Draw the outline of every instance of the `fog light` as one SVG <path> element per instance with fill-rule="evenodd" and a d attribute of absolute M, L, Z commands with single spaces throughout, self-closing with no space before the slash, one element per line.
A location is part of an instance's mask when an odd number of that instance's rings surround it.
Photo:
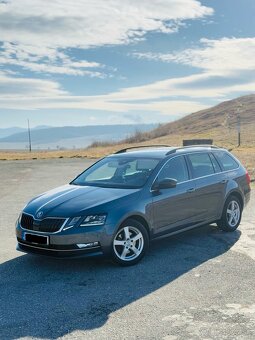
<path fill-rule="evenodd" d="M 76 245 L 80 248 L 87 248 L 99 246 L 99 242 L 91 242 L 89 243 L 78 244 Z"/>

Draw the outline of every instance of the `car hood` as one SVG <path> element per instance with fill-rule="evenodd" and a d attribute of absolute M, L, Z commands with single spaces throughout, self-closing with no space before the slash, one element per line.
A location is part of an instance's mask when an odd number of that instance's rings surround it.
<path fill-rule="evenodd" d="M 68 217 L 84 215 L 87 210 L 92 210 L 97 207 L 103 209 L 104 204 L 111 202 L 116 203 L 115 201 L 125 197 L 128 201 L 131 197 L 129 196 L 137 195 L 142 189 L 125 189 L 107 188 L 88 186 L 66 185 L 47 192 L 31 200 L 25 208 L 24 212 L 31 214 L 37 218 L 52 217 Z M 97 211 L 97 213 L 101 213 L 105 211 Z"/>

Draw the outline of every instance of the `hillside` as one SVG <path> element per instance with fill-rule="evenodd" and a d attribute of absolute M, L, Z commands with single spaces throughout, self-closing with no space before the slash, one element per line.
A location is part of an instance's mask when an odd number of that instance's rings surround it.
<path fill-rule="evenodd" d="M 197 135 L 201 134 L 208 137 L 214 137 L 218 140 L 232 144 L 237 130 L 237 121 L 238 111 L 240 116 L 241 130 L 243 137 L 243 142 L 246 144 L 255 143 L 255 94 L 243 96 L 233 100 L 223 102 L 211 108 L 196 112 L 186 116 L 176 121 L 161 125 L 161 126 L 149 132 L 139 134 L 140 141 L 148 141 L 156 138 L 176 135 L 180 136 Z M 139 142 L 135 137 L 125 140 L 128 142 Z"/>

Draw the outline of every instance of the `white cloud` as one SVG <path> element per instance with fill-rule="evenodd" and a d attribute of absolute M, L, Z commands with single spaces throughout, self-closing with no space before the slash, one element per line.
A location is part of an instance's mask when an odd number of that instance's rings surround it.
<path fill-rule="evenodd" d="M 7 77 L 7 75 L 0 77 L 0 87 L 6 90 L 8 96 L 0 97 L 0 108 L 19 109 L 77 109 L 117 112 L 153 112 L 171 116 L 182 115 L 206 108 L 207 106 L 206 101 L 209 97 L 214 100 L 230 98 L 240 93 L 248 93 L 255 92 L 255 80 L 241 84 L 234 84 L 227 86 L 220 84 L 213 85 L 209 83 L 206 87 L 205 84 L 214 74 L 206 74 L 200 74 L 177 78 L 172 78 L 141 86 L 125 88 L 118 91 L 103 95 L 85 96 L 78 96 L 70 95 L 62 90 L 58 83 L 54 82 L 49 82 L 45 80 Z"/>
<path fill-rule="evenodd" d="M 245 94 L 255 92 L 255 38 L 224 38 L 217 40 L 201 39 L 199 48 L 188 49 L 167 54 L 157 53 L 133 53 L 135 57 L 151 60 L 183 64 L 200 69 L 200 73 L 196 73 L 185 77 L 168 79 L 141 87 L 137 88 L 136 96 L 142 92 L 144 96 L 149 97 L 152 93 L 164 96 L 168 94 L 171 96 L 184 96 L 203 99 L 210 98 L 217 100 L 232 98 L 236 95 Z"/>
<path fill-rule="evenodd" d="M 86 96 L 72 96 L 63 90 L 58 82 L 39 79 L 26 78 L 19 75 L 20 68 L 38 73 L 44 73 L 101 77 L 107 77 L 110 68 L 95 61 L 71 58 L 70 48 L 86 49 L 104 46 L 126 44 L 146 38 L 148 32 L 173 33 L 188 19 L 202 19 L 213 13 L 212 9 L 195 0 L 92 0 L 78 0 L 72 3 L 68 0 L 54 1 L 32 0 L 9 0 L 5 3 L 0 3 L 0 63 L 8 67 L 14 65 L 19 67 L 14 70 L 6 70 L 0 73 L 1 108 L 25 109 L 77 109 L 132 113 L 141 112 L 154 112 L 171 116 L 181 115 L 206 108 L 207 99 L 221 100 L 232 97 L 236 94 L 255 92 L 255 57 L 255 38 L 224 38 L 217 40 L 202 39 L 197 47 L 165 54 L 159 53 L 136 53 L 136 57 L 175 63 L 196 67 L 198 73 L 188 76 L 167 79 L 144 85 L 121 89 L 104 95 Z"/>
<path fill-rule="evenodd" d="M 33 46 L 18 45 L 10 43 L 3 43 L 2 50 L 0 50 L 0 64 L 5 65 L 12 65 L 19 66 L 23 68 L 34 72 L 47 74 L 51 73 L 55 74 L 76 75 L 81 75 L 79 76 L 87 75 L 93 77 L 99 77 L 104 78 L 106 75 L 100 71 L 95 71 L 94 68 L 103 68 L 104 66 L 99 63 L 95 62 L 89 62 L 85 60 L 74 61 L 67 56 L 63 51 L 58 51 L 52 48 L 43 48 L 41 51 L 37 49 L 33 50 Z M 38 53 L 42 53 L 39 56 Z"/>
<path fill-rule="evenodd" d="M 86 68 L 94 68 L 96 63 L 90 63 L 86 61 L 80 62 L 82 63 L 76 62 L 71 61 L 62 63 L 60 65 L 55 63 L 50 62 L 44 63 L 31 62 L 24 60 L 20 60 L 13 58 L 3 58 L 0 53 L 0 64 L 7 65 L 13 65 L 20 66 L 24 69 L 26 69 L 37 73 L 52 74 L 77 75 L 82 76 L 87 75 L 93 77 L 105 78 L 106 74 L 96 71 L 87 70 Z"/>
<path fill-rule="evenodd" d="M 255 76 L 253 72 L 255 68 L 255 62 L 253 56 L 255 52 L 255 38 L 231 39 L 224 38 L 219 40 L 201 40 L 202 47 L 169 54 L 151 54 L 141 55 L 137 57 L 187 64 L 201 69 L 201 73 L 177 78 L 171 78 L 140 86 L 125 88 L 104 95 L 84 96 L 72 96 L 62 90 L 59 84 L 55 82 L 37 79 L 15 78 L 3 73 L 0 79 L 0 88 L 5 97 L 0 100 L 0 107 L 18 109 L 79 109 L 118 112 L 131 112 L 140 111 L 156 112 L 169 115 L 181 115 L 205 108 L 206 99 L 210 98 L 216 101 L 231 98 L 236 95 L 255 92 Z M 96 63 L 90 63 L 86 61 L 73 61 L 62 51 L 45 47 L 42 51 L 43 55 L 48 55 L 48 60 L 52 59 L 52 64 L 35 64 L 43 57 L 32 53 L 30 49 L 13 50 L 13 44 L 7 45 L 2 58 L 6 58 L 11 64 L 13 55 L 19 55 L 19 64 L 36 71 L 58 73 L 85 72 L 96 67 L 103 66 Z M 62 64 L 57 64 L 60 59 Z"/>
<path fill-rule="evenodd" d="M 161 98 L 171 98 L 182 97 L 203 99 L 212 98 L 212 99 L 221 98 L 241 92 L 248 93 L 255 91 L 255 79 L 248 80 L 244 83 L 232 82 L 226 86 L 223 81 L 223 78 L 219 78 L 217 74 L 209 73 L 202 73 L 183 77 L 173 78 L 165 79 L 167 80 L 157 81 L 146 85 L 124 88 L 116 92 L 110 93 L 104 96 L 94 96 L 93 98 L 98 100 L 103 99 L 115 102 L 124 102 L 148 100 L 153 100 Z M 210 80 L 216 80 L 215 83 Z"/>
<path fill-rule="evenodd" d="M 69 60 L 64 51 L 69 48 L 75 48 L 84 49 L 92 47 L 125 44 L 143 39 L 147 32 L 155 31 L 167 33 L 176 31 L 183 20 L 202 18 L 213 13 L 211 8 L 204 6 L 197 0 L 160 0 L 154 1 L 142 0 L 138 1 L 134 0 L 78 0 L 74 2 L 67 0 L 56 1 L 32 0 L 8 0 L 0 4 L 0 39 L 3 43 L 0 64 L 16 65 L 34 72 L 41 72 L 77 75 L 88 75 L 94 77 L 105 77 L 106 75 L 100 71 L 91 70 L 90 68 L 99 68 L 103 66 L 95 62 Z"/>
<path fill-rule="evenodd" d="M 134 53 L 135 56 L 139 58 L 143 58 L 151 60 L 158 60 L 166 62 L 174 62 L 202 69 L 208 73 L 211 73 L 215 75 L 226 76 L 239 73 L 239 72 L 244 71 L 255 70 L 255 38 L 223 38 L 218 40 L 200 39 L 201 47 L 192 49 L 188 49 L 167 54 L 157 53 Z"/>
<path fill-rule="evenodd" d="M 22 104 L 22 100 L 31 101 L 39 97 L 47 101 L 52 97 L 66 95 L 67 93 L 60 88 L 59 84 L 53 81 L 37 79 L 25 78 L 17 78 L 11 77 L 7 75 L 2 71 L 0 74 L 0 92 L 2 96 L 0 98 L 0 107 L 7 108 L 14 106 L 18 109 L 26 109 Z M 16 104 L 11 104 L 13 100 Z"/>
<path fill-rule="evenodd" d="M 62 90 L 60 86 L 57 82 L 46 80 L 26 78 L 19 78 L 11 76 L 2 72 L 0 75 L 0 90 L 3 95 L 0 98 L 0 108 L 5 109 L 27 110 L 34 109 L 76 109 L 91 110 L 126 113 L 129 112 L 152 112 L 159 113 L 164 115 L 173 116 L 186 114 L 194 111 L 206 108 L 208 106 L 197 101 L 187 100 L 175 100 L 170 98 L 169 85 L 167 82 L 159 82 L 143 86 L 137 87 L 126 88 L 119 91 L 103 95 L 85 96 L 78 96 L 70 95 L 66 92 Z"/>
<path fill-rule="evenodd" d="M 176 26 L 177 22 L 181 20 L 202 18 L 213 13 L 212 9 L 208 7 L 202 6 L 200 2 L 196 0 L 159 0 L 155 1 L 141 0 L 140 1 L 134 0 L 78 0 L 74 2 L 67 0 L 55 1 L 33 0 L 13 0 L 0 4 L 0 40 L 10 42 L 20 43 L 24 45 L 61 48 L 72 47 L 77 47 L 86 48 L 94 46 L 101 46 L 111 44 L 122 44 L 131 41 L 135 38 L 144 36 L 146 32 L 155 31 L 171 32 L 171 22 Z"/>
<path fill-rule="evenodd" d="M 168 54 L 137 54 L 136 57 L 180 63 L 201 69 L 201 73 L 177 78 L 171 78 L 140 86 L 125 88 L 104 95 L 84 96 L 72 96 L 62 90 L 58 83 L 35 79 L 15 78 L 3 73 L 0 79 L 0 87 L 7 91 L 8 98 L 1 98 L 0 107 L 6 108 L 23 109 L 79 109 L 118 112 L 137 112 L 141 111 L 156 112 L 167 115 L 181 115 L 206 108 L 205 102 L 209 98 L 216 100 L 228 99 L 236 95 L 255 92 L 255 77 L 253 71 L 255 67 L 255 62 L 253 57 L 255 53 L 255 38 L 223 38 L 219 40 L 201 39 L 201 47 Z M 40 55 L 30 45 L 23 48 L 13 48 L 14 44 L 6 43 L 2 58 L 12 61 L 14 55 L 21 65 L 35 71 L 56 73 L 87 72 L 91 69 L 105 66 L 96 63 L 83 60 L 73 61 L 61 50 L 50 47 L 44 46 Z M 48 64 L 44 63 L 37 64 L 38 59 L 40 61 L 47 56 Z M 28 94 L 22 98 L 23 93 Z M 186 99 L 180 101 L 180 97 Z M 62 65 L 58 64 L 60 59 Z M 140 35 L 145 34 L 141 31 Z M 249 71 L 249 77 L 246 76 Z"/>
<path fill-rule="evenodd" d="M 96 111 L 121 113 L 134 112 L 153 112 L 169 116 L 169 118 L 178 116 L 182 116 L 186 114 L 207 108 L 208 105 L 193 101 L 173 100 L 163 101 L 151 101 L 143 103 L 116 102 L 102 98 L 101 100 L 78 96 L 58 96 L 56 97 L 52 96 L 47 98 L 38 96 L 39 97 L 27 97 L 23 96 L 19 97 L 16 96 L 11 98 L 0 98 L 0 107 L 7 109 L 29 110 L 40 109 L 69 109 L 73 110 L 77 109 L 82 110 L 96 110 Z M 146 120 L 146 113 L 144 117 L 145 122 Z"/>

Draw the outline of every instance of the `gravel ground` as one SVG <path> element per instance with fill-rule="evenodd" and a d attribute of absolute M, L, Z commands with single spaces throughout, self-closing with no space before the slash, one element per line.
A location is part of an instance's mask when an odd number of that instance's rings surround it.
<path fill-rule="evenodd" d="M 192 339 L 255 339 L 255 291 L 254 287 L 255 271 L 255 194 L 244 213 L 243 220 L 239 230 L 233 233 L 222 233 L 214 225 L 207 226 L 173 237 L 152 243 L 150 250 L 144 260 L 136 266 L 128 268 L 117 267 L 106 260 L 57 260 L 21 254 L 15 250 L 16 242 L 14 231 L 14 224 L 19 212 L 28 199 L 41 192 L 67 182 L 89 165 L 92 161 L 77 159 L 57 160 L 7 161 L 0 162 L 0 205 L 1 209 L 0 220 L 0 339 L 91 339 L 163 339 L 167 340 Z"/>

